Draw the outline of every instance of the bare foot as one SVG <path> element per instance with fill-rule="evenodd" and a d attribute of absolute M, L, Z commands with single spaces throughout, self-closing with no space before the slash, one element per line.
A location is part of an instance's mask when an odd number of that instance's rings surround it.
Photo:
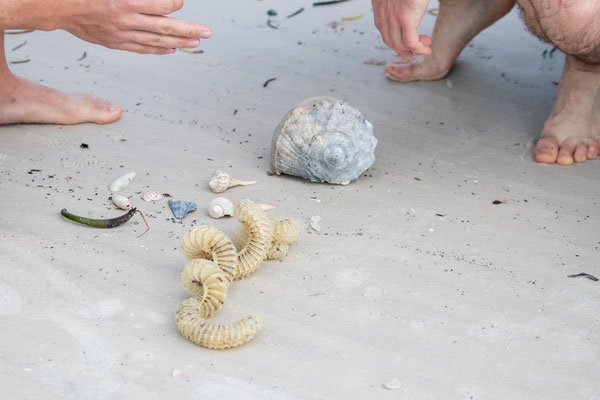
<path fill-rule="evenodd" d="M 572 56 L 567 55 L 563 74 L 558 89 L 557 98 L 553 109 L 543 128 L 541 136 L 536 145 L 535 152 L 535 161 L 542 163 L 557 163 L 561 165 L 570 165 L 575 162 L 579 163 L 591 159 L 596 159 L 600 151 L 600 65 L 594 65 L 586 64 Z"/>
<path fill-rule="evenodd" d="M 419 56 L 410 60 L 400 57 L 387 63 L 385 71 L 388 78 L 392 80 L 405 82 L 417 80 L 433 80 L 440 79 L 447 75 L 461 52 L 474 36 L 508 13 L 514 5 L 514 0 L 440 0 L 440 11 L 436 21 L 432 38 L 432 54 L 428 56 Z"/>
<path fill-rule="evenodd" d="M 31 82 L 13 75 L 4 74 L 0 83 L 0 124 L 29 123 L 76 124 L 87 122 L 102 124 L 113 122 L 120 118 L 122 111 L 120 107 L 84 94 L 69 94 L 37 84 Z"/>

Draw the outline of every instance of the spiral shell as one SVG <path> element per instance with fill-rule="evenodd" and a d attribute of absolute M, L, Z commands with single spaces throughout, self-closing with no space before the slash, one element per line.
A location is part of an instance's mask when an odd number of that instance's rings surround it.
<path fill-rule="evenodd" d="M 219 193 L 223 192 L 229 188 L 234 186 L 245 185 L 251 185 L 256 183 L 256 181 L 244 181 L 233 178 L 227 173 L 222 171 L 216 170 L 218 171 L 214 171 L 211 179 L 209 183 L 211 190 L 215 193 Z"/>
<path fill-rule="evenodd" d="M 178 308 L 176 312 L 175 319 L 176 325 L 181 334 L 189 340 L 201 346 L 214 349 L 223 349 L 236 347 L 249 341 L 259 332 L 261 323 L 258 316 L 252 315 L 230 325 L 220 325 L 208 322 L 206 318 L 202 316 L 201 311 L 200 301 L 197 297 L 192 297 L 183 301 Z"/>
<path fill-rule="evenodd" d="M 278 175 L 282 173 L 301 177 L 314 182 L 325 182 L 337 184 L 347 184 L 358 177 L 372 165 L 375 159 L 374 151 L 378 140 L 373 136 L 373 127 L 360 111 L 341 100 L 330 97 L 316 97 L 304 101 L 286 114 L 274 131 L 271 153 L 271 165 L 273 172 Z"/>
<path fill-rule="evenodd" d="M 233 202 L 226 198 L 222 197 L 216 197 L 210 201 L 208 207 L 208 211 L 209 215 L 213 218 L 221 218 L 225 216 L 232 216 L 234 213 L 234 206 Z"/>

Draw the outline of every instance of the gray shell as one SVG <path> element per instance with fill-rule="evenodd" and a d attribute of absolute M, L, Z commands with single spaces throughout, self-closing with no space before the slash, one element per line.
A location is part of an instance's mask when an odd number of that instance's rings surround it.
<path fill-rule="evenodd" d="M 272 141 L 271 160 L 272 171 L 278 175 L 282 173 L 301 177 L 316 182 L 324 182 L 344 185 L 357 178 L 372 165 L 375 159 L 374 150 L 378 140 L 373 135 L 373 125 L 363 117 L 361 112 L 341 100 L 330 97 L 316 97 L 304 101 L 286 115 L 275 129 Z"/>

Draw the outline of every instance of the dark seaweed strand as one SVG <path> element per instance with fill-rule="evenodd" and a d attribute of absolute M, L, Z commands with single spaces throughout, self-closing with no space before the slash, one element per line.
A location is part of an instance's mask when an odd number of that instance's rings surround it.
<path fill-rule="evenodd" d="M 590 274 L 586 273 L 579 273 L 577 274 L 569 275 L 566 277 L 573 278 L 580 277 L 584 277 L 589 279 L 593 281 L 598 281 L 600 280 L 596 277 Z"/>
<path fill-rule="evenodd" d="M 107 219 L 93 219 L 75 215 L 70 213 L 65 209 L 61 209 L 61 215 L 75 222 L 94 227 L 99 228 L 110 228 L 122 225 L 123 224 L 132 218 L 136 211 L 136 208 L 133 208 L 125 214 L 121 216 L 115 218 Z"/>
<path fill-rule="evenodd" d="M 278 78 L 272 78 L 268 79 L 268 80 L 264 82 L 263 87 L 267 87 L 269 83 L 274 81 Z"/>
<path fill-rule="evenodd" d="M 319 6 L 330 5 L 339 3 L 344 2 L 349 0 L 332 0 L 330 1 L 325 1 L 317 2 L 313 3 L 313 6 Z"/>
<path fill-rule="evenodd" d="M 304 8 L 305 7 L 301 8 L 293 13 L 287 16 L 286 18 L 291 18 L 299 14 L 305 10 Z"/>

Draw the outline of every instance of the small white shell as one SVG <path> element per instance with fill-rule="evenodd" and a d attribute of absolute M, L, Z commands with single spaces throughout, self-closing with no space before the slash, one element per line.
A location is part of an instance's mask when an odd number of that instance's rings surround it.
<path fill-rule="evenodd" d="M 161 193 L 154 191 L 148 191 L 150 192 L 146 192 L 141 196 L 142 200 L 149 202 L 152 201 L 157 201 L 161 199 L 163 197 Z"/>
<path fill-rule="evenodd" d="M 230 187 L 241 185 L 249 185 L 257 183 L 256 181 L 242 181 L 237 179 L 231 178 L 229 174 L 225 172 L 217 170 L 218 171 L 214 171 L 211 179 L 209 183 L 211 190 L 215 193 L 220 193 L 225 191 Z"/>
<path fill-rule="evenodd" d="M 208 211 L 209 215 L 213 218 L 220 218 L 226 216 L 232 216 L 234 213 L 234 206 L 233 202 L 226 198 L 222 197 L 217 197 L 210 201 L 208 207 Z"/>
<path fill-rule="evenodd" d="M 129 210 L 131 207 L 130 201 L 127 197 L 120 195 L 113 195 L 112 198 L 112 202 L 119 208 L 123 210 Z"/>
<path fill-rule="evenodd" d="M 124 175 L 118 178 L 114 181 L 111 184 L 109 188 L 111 192 L 114 192 L 119 191 L 126 187 L 134 178 L 136 174 L 135 172 L 131 172 L 129 173 Z"/>

